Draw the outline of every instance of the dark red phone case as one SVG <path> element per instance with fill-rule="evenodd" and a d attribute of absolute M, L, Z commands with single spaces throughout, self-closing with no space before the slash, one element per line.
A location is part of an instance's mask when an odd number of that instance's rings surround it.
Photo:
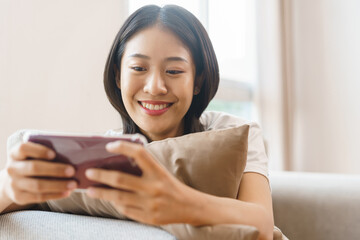
<path fill-rule="evenodd" d="M 136 164 L 134 160 L 124 155 L 115 154 L 106 151 L 105 147 L 107 143 L 119 140 L 132 142 L 145 145 L 146 139 L 140 135 L 124 135 L 120 137 L 81 136 L 42 135 L 29 135 L 27 140 L 31 142 L 41 144 L 55 151 L 56 155 L 55 159 L 53 161 L 61 163 L 65 163 L 73 165 L 76 169 L 76 173 L 73 179 L 77 181 L 79 189 L 84 189 L 92 186 L 109 187 L 92 181 L 90 181 L 85 175 L 85 170 L 89 168 L 98 168 L 122 171 L 131 174 L 138 176 L 142 176 L 142 171 Z"/>

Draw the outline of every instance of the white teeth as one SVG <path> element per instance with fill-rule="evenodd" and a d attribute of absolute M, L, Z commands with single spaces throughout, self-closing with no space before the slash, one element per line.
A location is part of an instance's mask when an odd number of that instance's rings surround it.
<path fill-rule="evenodd" d="M 157 104 L 157 105 L 147 103 L 141 102 L 141 105 L 145 108 L 149 109 L 150 110 L 161 110 L 169 106 L 171 105 L 169 104 L 159 104 L 161 105 Z"/>

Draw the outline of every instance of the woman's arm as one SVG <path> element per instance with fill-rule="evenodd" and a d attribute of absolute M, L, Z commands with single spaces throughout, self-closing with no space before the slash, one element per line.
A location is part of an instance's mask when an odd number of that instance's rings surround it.
<path fill-rule="evenodd" d="M 257 227 L 260 233 L 260 239 L 272 239 L 273 229 L 273 220 L 271 196 L 268 181 L 264 176 L 256 173 L 245 173 L 241 182 L 238 199 L 234 199 L 218 197 L 201 192 L 189 187 L 182 183 L 156 162 L 148 152 L 141 145 L 124 142 L 118 142 L 107 146 L 107 149 L 112 152 L 126 155 L 135 159 L 137 163 L 144 172 L 141 178 L 132 175 L 117 171 L 97 169 L 91 169 L 87 170 L 86 174 L 89 179 L 112 186 L 115 189 L 95 188 L 89 188 L 87 193 L 91 197 L 102 199 L 110 201 L 119 212 L 137 221 L 155 225 L 161 225 L 175 223 L 186 223 L 194 225 L 237 224 L 251 225 Z"/>
<path fill-rule="evenodd" d="M 199 195 L 196 197 L 192 197 L 192 201 L 197 201 L 202 203 L 203 208 L 197 210 L 197 212 L 195 207 L 194 212 L 197 217 L 196 221 L 191 224 L 195 225 L 210 224 L 214 225 L 227 223 L 232 224 L 241 224 L 254 226 L 259 230 L 260 234 L 259 239 L 272 239 L 274 224 L 273 217 L 272 202 L 269 184 L 266 178 L 259 174 L 250 172 L 243 175 L 240 186 L 238 200 L 234 199 L 218 197 L 202 193 L 195 190 L 191 195 Z"/>

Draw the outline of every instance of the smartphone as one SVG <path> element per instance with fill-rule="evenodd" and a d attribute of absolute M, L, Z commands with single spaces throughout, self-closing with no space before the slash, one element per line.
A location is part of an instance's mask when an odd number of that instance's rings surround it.
<path fill-rule="evenodd" d="M 110 187 L 103 184 L 97 183 L 90 180 L 84 175 L 87 168 L 98 168 L 122 171 L 131 174 L 138 176 L 142 176 L 142 171 L 133 159 L 123 155 L 111 153 L 106 150 L 105 147 L 107 143 L 120 140 L 144 145 L 148 142 L 145 137 L 139 134 L 122 135 L 118 137 L 87 136 L 65 135 L 29 134 L 24 136 L 24 140 L 43 145 L 53 150 L 57 154 L 53 161 L 56 162 L 70 164 L 75 168 L 76 172 L 73 178 L 78 184 L 78 190 L 82 190 L 88 188 L 89 186 L 104 187 Z"/>

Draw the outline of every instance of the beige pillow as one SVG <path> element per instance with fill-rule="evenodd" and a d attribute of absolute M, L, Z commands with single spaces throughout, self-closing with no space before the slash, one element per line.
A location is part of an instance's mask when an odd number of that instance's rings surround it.
<path fill-rule="evenodd" d="M 181 181 L 187 185 L 206 193 L 222 197 L 237 198 L 240 182 L 246 163 L 249 126 L 245 125 L 239 127 L 195 133 L 150 143 L 146 147 L 162 165 L 163 165 Z M 195 227 L 188 224 L 168 224 L 160 227 L 176 236 L 179 239 L 195 240 L 208 239 L 257 239 L 259 233 L 255 227 L 242 225 L 228 224 L 212 226 Z"/>
<path fill-rule="evenodd" d="M 187 185 L 193 188 L 206 193 L 222 197 L 237 198 L 240 182 L 246 163 L 249 125 L 243 125 L 239 127 L 195 133 L 182 136 L 149 143 L 146 147 L 148 151 L 178 179 Z"/>

